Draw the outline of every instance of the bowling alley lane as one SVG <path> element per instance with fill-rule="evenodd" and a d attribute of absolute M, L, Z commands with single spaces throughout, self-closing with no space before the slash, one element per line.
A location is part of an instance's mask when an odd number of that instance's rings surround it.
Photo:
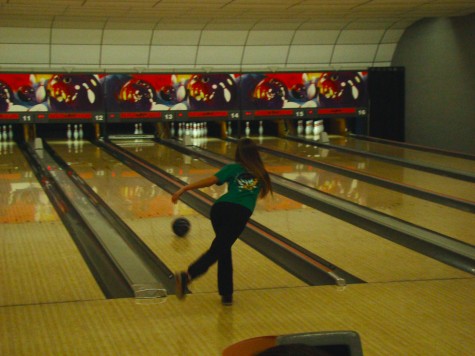
<path fill-rule="evenodd" d="M 387 189 L 334 173 L 293 162 L 285 158 L 263 152 L 262 157 L 269 171 L 285 178 L 291 179 L 315 189 L 389 215 L 397 218 L 470 244 L 475 245 L 475 229 L 473 229 L 473 214 Z M 202 147 L 232 159 L 234 154 L 235 144 L 215 139 L 204 142 Z M 313 155 L 330 156 L 333 152 L 327 152 L 323 149 L 316 148 Z M 263 138 L 259 141 L 267 147 L 267 141 L 275 142 L 275 138 Z M 355 165 L 358 163 L 349 161 L 347 165 Z M 295 143 L 285 140 L 291 147 Z M 280 151 L 286 145 L 283 142 Z M 275 147 L 275 143 L 268 145 Z"/>
<path fill-rule="evenodd" d="M 439 278 L 463 278 L 470 275 L 421 255 L 361 229 L 275 193 L 273 196 L 259 202 L 252 219 L 262 224 L 345 270 L 368 282 L 403 280 L 415 280 Z M 215 173 L 219 169 L 196 159 L 192 159 L 167 147 L 157 144 L 142 147 L 122 144 L 122 147 L 153 164 L 186 180 L 193 182 Z M 259 262 L 250 269 L 244 266 L 246 274 L 255 275 L 256 284 L 261 288 L 265 288 L 267 279 L 271 278 L 269 271 L 261 274 L 267 268 Z M 202 141 L 204 146 L 215 146 L 222 153 L 235 146 L 231 143 L 210 139 Z M 236 270 L 241 271 L 248 258 L 255 258 L 251 256 L 235 255 Z M 214 198 L 222 195 L 224 187 L 210 187 L 202 190 Z M 200 232 L 200 239 L 208 238 L 212 230 L 206 229 L 205 236 Z"/>
<path fill-rule="evenodd" d="M 402 184 L 425 191 L 436 193 L 444 196 L 474 203 L 475 201 L 475 184 L 470 182 L 463 181 L 417 170 L 403 167 L 360 155 L 319 148 L 312 145 L 279 138 L 269 138 L 263 140 L 263 145 L 268 148 L 280 150 L 284 152 L 342 168 L 348 169 L 352 171 L 365 174 L 390 181 Z"/>
<path fill-rule="evenodd" d="M 0 158 L 0 244 L 0 283 L 2 291 L 0 295 L 0 306 L 20 305 L 101 299 L 105 298 L 72 239 L 36 178 L 19 148 L 13 142 L 3 143 Z"/>
<path fill-rule="evenodd" d="M 213 237 L 212 228 L 209 220 L 196 212 L 181 201 L 175 206 L 171 201 L 171 195 L 143 177 L 93 144 L 82 141 L 71 148 L 63 141 L 48 141 L 52 147 L 101 197 L 114 211 L 173 272 L 184 269 L 208 248 Z M 239 267 L 235 269 L 235 290 L 286 287 L 306 286 L 306 284 L 239 240 L 233 250 L 233 258 L 239 262 Z M 151 142 L 149 145 L 136 145 L 126 147 L 136 154 L 146 153 L 151 162 L 166 167 L 168 172 L 178 175 L 185 180 L 190 180 L 190 171 L 195 171 L 210 175 L 213 169 L 199 161 L 188 159 L 181 154 Z M 216 270 L 214 266 L 206 275 L 194 282 L 190 288 L 194 292 L 213 292 L 217 291 L 216 278 Z M 191 232 L 184 238 L 178 238 L 172 233 L 171 224 L 177 216 L 184 216 L 191 221 Z"/>
<path fill-rule="evenodd" d="M 363 151 L 376 154 L 410 161 L 416 163 L 420 163 L 439 168 L 469 173 L 471 175 L 475 174 L 475 161 L 473 160 L 456 157 L 448 155 L 394 145 L 378 142 L 374 142 L 347 136 L 339 136 L 329 135 L 330 144 Z"/>

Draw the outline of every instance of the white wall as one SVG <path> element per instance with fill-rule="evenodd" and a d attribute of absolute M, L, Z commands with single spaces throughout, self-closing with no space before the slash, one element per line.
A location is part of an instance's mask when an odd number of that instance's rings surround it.
<path fill-rule="evenodd" d="M 28 28 L 0 27 L 0 70 L 41 70 L 46 69 L 65 70 L 92 70 L 111 71 L 115 70 L 164 71 L 202 70 L 221 71 L 259 70 L 342 69 L 358 69 L 373 66 L 390 66 L 395 48 L 404 30 L 258 30 L 137 30 L 42 28 Z"/>

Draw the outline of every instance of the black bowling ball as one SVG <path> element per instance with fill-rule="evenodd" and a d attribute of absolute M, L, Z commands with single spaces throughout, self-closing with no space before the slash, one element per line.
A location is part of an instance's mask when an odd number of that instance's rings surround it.
<path fill-rule="evenodd" d="M 175 234 L 179 237 L 185 237 L 188 233 L 190 231 L 191 225 L 188 219 L 182 217 L 174 220 L 172 224 L 172 229 Z"/>

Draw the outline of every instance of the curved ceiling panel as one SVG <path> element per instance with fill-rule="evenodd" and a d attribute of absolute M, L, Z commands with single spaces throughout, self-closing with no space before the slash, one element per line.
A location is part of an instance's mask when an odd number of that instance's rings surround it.
<path fill-rule="evenodd" d="M 441 16 L 461 16 L 475 12 L 475 1 L 463 0 L 396 0 L 304 0 L 138 0 L 134 1 L 114 0 L 39 0 L 33 1 L 9 0 L 0 2 L 0 69 L 67 67 L 71 69 L 94 68 L 101 70 L 112 68 L 137 68 L 150 71 L 166 68 L 173 70 L 203 68 L 210 70 L 255 68 L 285 70 L 294 68 L 355 67 L 390 64 L 396 46 L 405 28 L 421 18 Z"/>

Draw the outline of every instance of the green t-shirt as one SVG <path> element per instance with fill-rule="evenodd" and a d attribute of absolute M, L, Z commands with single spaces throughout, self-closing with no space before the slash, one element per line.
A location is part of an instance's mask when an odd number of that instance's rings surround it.
<path fill-rule="evenodd" d="M 226 193 L 216 200 L 216 202 L 229 202 L 242 205 L 247 208 L 252 212 L 254 210 L 261 186 L 257 178 L 250 173 L 240 164 L 236 163 L 232 163 L 225 166 L 214 175 L 218 178 L 218 185 L 228 183 L 228 191 Z"/>

